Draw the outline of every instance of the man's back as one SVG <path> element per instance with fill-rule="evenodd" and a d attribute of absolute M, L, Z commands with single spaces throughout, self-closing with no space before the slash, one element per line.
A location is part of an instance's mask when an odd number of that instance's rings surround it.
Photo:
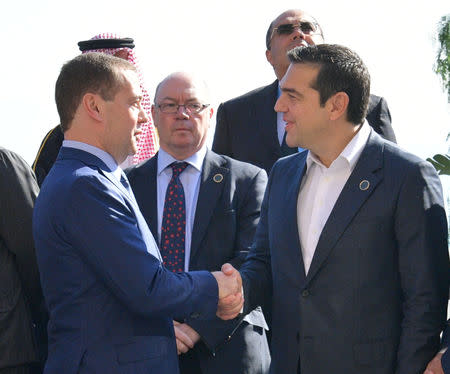
<path fill-rule="evenodd" d="M 186 275 L 178 278 L 166 272 L 160 265 L 156 244 L 134 200 L 101 160 L 89 153 L 76 149 L 63 147 L 58 159 L 44 183 L 36 204 L 33 229 L 36 243 L 39 266 L 42 274 L 43 289 L 50 312 L 49 335 L 49 356 L 46 367 L 46 373 L 76 373 L 79 367 L 84 372 L 112 372 L 126 369 L 135 371 L 152 369 L 156 372 L 178 373 L 174 335 L 170 316 L 176 313 L 193 313 L 191 301 L 199 303 L 198 297 L 214 311 L 214 301 L 206 295 L 185 287 L 177 295 L 168 295 L 166 286 L 174 290 L 184 282 L 194 287 L 200 277 Z M 156 275 L 161 283 L 153 284 Z M 202 316 L 203 311 L 195 311 Z"/>

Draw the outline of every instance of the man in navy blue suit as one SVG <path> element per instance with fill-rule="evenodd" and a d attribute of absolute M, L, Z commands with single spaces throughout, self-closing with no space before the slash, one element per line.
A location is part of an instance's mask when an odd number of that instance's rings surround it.
<path fill-rule="evenodd" d="M 281 82 L 281 93 L 274 110 L 282 113 L 286 126 L 286 143 L 291 147 L 301 147 L 309 150 L 280 159 L 272 168 L 263 202 L 254 244 L 240 271 L 243 279 L 245 300 L 244 312 L 259 304 L 266 296 L 271 294 L 272 318 L 272 374 L 297 373 L 306 374 L 347 373 L 384 374 L 421 374 L 439 348 L 439 334 L 445 324 L 449 282 L 447 240 L 447 226 L 440 181 L 432 165 L 383 139 L 364 120 L 369 100 L 370 78 L 366 66 L 355 53 L 342 46 L 321 44 L 316 46 L 298 47 L 289 52 L 290 65 Z"/>
<path fill-rule="evenodd" d="M 234 318 L 242 306 L 241 286 L 235 270 L 211 273 L 203 271 L 184 273 L 173 273 L 163 267 L 157 245 L 141 213 L 125 176 L 118 165 L 129 155 L 135 153 L 141 125 L 148 119 L 141 105 L 142 96 L 135 68 L 125 60 L 99 53 L 80 55 L 63 66 L 56 85 L 55 97 L 65 139 L 56 162 L 43 184 L 35 206 L 33 221 L 33 232 L 44 295 L 49 311 L 49 352 L 44 373 L 179 373 L 173 321 L 174 316 L 188 317 L 194 319 L 213 318 L 219 305 L 219 317 Z"/>

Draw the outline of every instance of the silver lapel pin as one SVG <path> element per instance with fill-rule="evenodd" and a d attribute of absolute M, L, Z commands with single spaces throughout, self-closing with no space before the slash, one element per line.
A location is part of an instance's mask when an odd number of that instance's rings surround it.
<path fill-rule="evenodd" d="M 216 183 L 221 183 L 223 180 L 223 175 L 221 174 L 215 174 L 213 177 L 213 181 Z"/>
<path fill-rule="evenodd" d="M 359 185 L 360 190 L 364 191 L 367 190 L 370 186 L 370 182 L 367 180 L 362 180 Z"/>

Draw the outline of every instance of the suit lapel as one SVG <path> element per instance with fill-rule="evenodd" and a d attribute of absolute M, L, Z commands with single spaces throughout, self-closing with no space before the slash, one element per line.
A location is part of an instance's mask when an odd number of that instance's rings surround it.
<path fill-rule="evenodd" d="M 138 168 L 134 180 L 130 181 L 132 185 L 132 188 L 136 198 L 136 200 L 140 202 L 139 207 L 153 235 L 159 243 L 157 224 L 157 161 L 158 153 L 156 155 Z"/>
<path fill-rule="evenodd" d="M 278 186 L 286 187 L 284 191 L 277 191 L 276 193 L 284 197 L 280 205 L 284 210 L 280 217 L 283 222 L 279 222 L 282 228 L 283 235 L 279 237 L 280 243 L 280 247 L 285 248 L 285 254 L 287 257 L 285 273 L 291 279 L 293 283 L 302 286 L 306 277 L 305 273 L 298 228 L 297 201 L 301 182 L 306 170 L 306 152 L 294 157 L 293 160 L 300 160 L 292 163 L 291 169 L 283 172 L 283 177 L 288 182 L 284 183 L 277 183 Z"/>
<path fill-rule="evenodd" d="M 361 207 L 369 197 L 382 179 L 382 167 L 383 145 L 380 140 L 379 136 L 372 131 L 367 143 L 352 173 L 346 183 L 323 229 L 317 245 L 307 277 L 308 282 L 314 277 L 330 253 L 345 230 Z"/>
<path fill-rule="evenodd" d="M 222 167 L 223 161 L 222 157 L 208 150 L 203 163 L 199 193 L 196 209 L 191 242 L 190 262 L 192 263 L 199 248 L 201 242 L 206 232 L 213 213 L 221 194 L 225 184 L 229 183 L 230 171 L 228 168 Z"/>

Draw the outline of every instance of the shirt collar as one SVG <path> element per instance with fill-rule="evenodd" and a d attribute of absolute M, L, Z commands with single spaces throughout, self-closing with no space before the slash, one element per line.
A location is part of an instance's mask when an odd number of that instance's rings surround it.
<path fill-rule="evenodd" d="M 369 125 L 366 120 L 365 120 L 358 132 L 354 136 L 341 153 L 336 159 L 335 161 L 340 158 L 346 160 L 352 172 L 365 146 L 370 135 L 371 129 Z M 321 162 L 317 156 L 312 153 L 313 152 L 308 151 L 307 159 L 306 161 L 307 165 L 307 169 L 310 168 L 313 162 L 319 165 L 323 166 L 322 162 Z"/>
<path fill-rule="evenodd" d="M 120 181 L 122 170 L 111 155 L 105 151 L 97 147 L 82 142 L 70 140 L 64 140 L 62 144 L 63 147 L 68 147 L 78 149 L 92 154 L 102 160 L 110 170 L 113 175 Z"/>
<path fill-rule="evenodd" d="M 205 144 L 201 149 L 189 157 L 183 160 L 178 160 L 176 159 L 161 148 L 159 149 L 158 154 L 158 170 L 157 172 L 159 176 L 168 166 L 174 162 L 178 162 L 182 161 L 186 162 L 193 167 L 198 171 L 201 172 L 204 159 L 206 155 L 207 148 Z"/>

